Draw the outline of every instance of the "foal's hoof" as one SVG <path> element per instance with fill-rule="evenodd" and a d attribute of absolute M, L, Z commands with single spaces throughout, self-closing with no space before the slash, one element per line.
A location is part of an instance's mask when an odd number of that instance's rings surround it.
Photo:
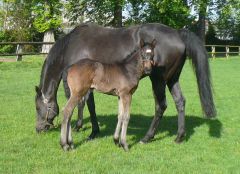
<path fill-rule="evenodd" d="M 68 144 L 62 145 L 61 145 L 63 150 L 66 151 L 68 151 L 74 149 L 74 147 L 73 143 Z"/>
<path fill-rule="evenodd" d="M 83 128 L 83 124 L 81 123 L 79 123 L 77 122 L 74 128 L 75 131 L 79 132 L 80 129 Z"/>
<path fill-rule="evenodd" d="M 129 151 L 128 145 L 126 143 L 122 144 L 124 143 L 119 144 L 121 145 L 122 148 L 123 146 L 124 151 L 127 152 Z"/>
<path fill-rule="evenodd" d="M 182 143 L 185 138 L 185 134 L 181 134 L 183 135 L 177 135 L 176 140 L 175 138 L 175 142 L 179 144 Z"/>
<path fill-rule="evenodd" d="M 67 143 L 66 145 L 62 145 L 62 149 L 65 151 L 67 151 L 71 148 L 70 147 Z"/>
<path fill-rule="evenodd" d="M 119 145 L 119 138 L 113 138 L 113 140 L 115 144 L 115 145 Z"/>
<path fill-rule="evenodd" d="M 74 149 L 74 144 L 72 142 L 69 146 L 69 149 L 72 150 Z"/>

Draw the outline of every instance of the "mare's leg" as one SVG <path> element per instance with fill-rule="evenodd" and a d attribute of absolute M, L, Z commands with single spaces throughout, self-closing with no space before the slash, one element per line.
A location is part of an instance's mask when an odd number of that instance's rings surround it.
<path fill-rule="evenodd" d="M 122 128 L 121 132 L 120 145 L 125 149 L 123 150 L 128 151 L 128 145 L 126 139 L 128 125 L 130 117 L 130 108 L 132 96 L 130 94 L 128 95 L 122 96 L 122 104 L 123 108 L 121 109 L 123 109 L 122 120 Z"/>
<path fill-rule="evenodd" d="M 166 85 L 164 80 L 160 72 L 156 71 L 154 71 L 150 76 L 150 77 L 152 84 L 153 93 L 155 101 L 155 115 L 147 132 L 145 136 L 140 142 L 141 143 L 146 143 L 151 139 L 153 138 L 155 134 L 161 118 L 162 118 L 163 114 L 167 107 L 165 91 Z"/>
<path fill-rule="evenodd" d="M 90 134 L 88 139 L 90 140 L 95 138 L 98 133 L 100 132 L 98 123 L 95 110 L 95 105 L 93 92 L 91 91 L 89 94 L 87 101 L 87 104 L 90 115 L 90 119 L 92 124 L 92 130 L 91 134 Z"/>
<path fill-rule="evenodd" d="M 62 147 L 64 150 L 68 150 L 68 149 L 73 147 L 72 144 L 71 129 L 70 123 L 72 114 L 74 109 L 76 106 L 78 102 L 78 97 L 76 96 L 71 96 L 66 105 L 63 111 L 63 119 L 61 127 L 61 136 L 60 143 Z"/>
<path fill-rule="evenodd" d="M 168 87 L 169 89 L 175 102 L 176 108 L 178 112 L 178 129 L 177 138 L 176 136 L 175 142 L 180 143 L 183 139 L 185 135 L 185 99 L 183 95 L 182 94 L 179 83 L 178 81 L 170 83 L 169 82 Z"/>
<path fill-rule="evenodd" d="M 122 125 L 122 121 L 123 109 L 123 105 L 122 98 L 119 98 L 118 101 L 118 120 L 114 135 L 114 140 L 115 144 L 119 144 L 119 136 Z"/>

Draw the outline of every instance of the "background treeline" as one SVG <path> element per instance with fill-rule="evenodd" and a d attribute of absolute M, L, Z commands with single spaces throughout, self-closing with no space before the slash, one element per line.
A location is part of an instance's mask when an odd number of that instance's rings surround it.
<path fill-rule="evenodd" d="M 54 35 L 56 39 L 65 31 L 69 30 L 74 26 L 82 22 L 94 22 L 106 26 L 119 27 L 152 22 L 162 23 L 175 28 L 188 28 L 198 34 L 199 37 L 208 44 L 240 44 L 240 0 L 144 0 L 67 0 L 19 0 L 0 0 L 0 42 L 9 41 L 44 41 L 53 41 L 48 37 L 43 36 L 47 34 Z M 9 46 L 5 46 L 0 48 L 0 52 L 9 52 L 15 50 Z M 33 49 L 30 45 L 27 49 Z"/>

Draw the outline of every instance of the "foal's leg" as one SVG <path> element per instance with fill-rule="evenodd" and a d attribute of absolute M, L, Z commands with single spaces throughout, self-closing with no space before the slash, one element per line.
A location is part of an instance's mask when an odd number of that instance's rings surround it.
<path fill-rule="evenodd" d="M 167 107 L 165 91 L 166 85 L 164 80 L 162 77 L 160 72 L 156 72 L 152 74 L 151 74 L 150 78 L 152 83 L 153 95 L 154 95 L 155 103 L 155 115 L 147 132 L 145 136 L 140 142 L 141 143 L 146 143 L 151 139 L 153 138 L 156 132 L 156 130 L 163 115 L 163 114 Z"/>
<path fill-rule="evenodd" d="M 82 129 L 83 121 L 83 109 L 85 104 L 85 100 L 84 102 L 80 101 L 79 100 L 78 107 L 78 117 L 75 127 L 75 128 L 78 132 L 81 127 Z M 67 82 L 67 71 L 64 71 L 62 77 L 64 89 L 66 98 L 69 99 L 71 94 L 70 93 L 70 89 Z"/>
<path fill-rule="evenodd" d="M 183 139 L 185 135 L 185 99 L 183 95 L 182 94 L 178 80 L 177 82 L 168 84 L 168 87 L 170 91 L 175 102 L 176 107 L 178 112 L 178 131 L 177 136 L 175 140 L 175 142 L 180 143 Z"/>
<path fill-rule="evenodd" d="M 119 144 L 119 136 L 122 125 L 123 108 L 123 105 L 122 98 L 119 98 L 118 101 L 118 120 L 114 135 L 114 140 L 115 144 Z"/>
<path fill-rule="evenodd" d="M 90 91 L 89 95 L 87 94 L 88 97 L 84 97 L 84 103 L 83 101 L 78 103 L 78 119 L 76 123 L 75 128 L 78 131 L 81 127 L 82 129 L 83 121 L 83 111 L 85 104 L 86 100 L 87 102 L 87 104 L 90 115 L 90 118 L 92 126 L 92 130 L 91 134 L 90 134 L 88 139 L 94 139 L 99 132 L 99 127 L 96 115 L 94 99 L 94 96 L 92 91 Z M 67 81 L 67 73 L 68 72 L 64 71 L 62 76 L 65 93 L 66 96 L 69 100 L 70 94 L 70 90 Z"/>
<path fill-rule="evenodd" d="M 70 123 L 72 114 L 74 109 L 76 106 L 78 102 L 78 97 L 76 96 L 71 96 L 66 105 L 63 111 L 63 119 L 61 127 L 61 136 L 60 143 L 62 147 L 65 151 L 73 147 L 72 144 L 71 129 Z"/>
<path fill-rule="evenodd" d="M 130 117 L 130 108 L 132 96 L 130 94 L 128 95 L 122 96 L 122 104 L 123 108 L 121 109 L 123 109 L 122 120 L 122 128 L 121 132 L 120 145 L 125 149 L 123 150 L 128 151 L 128 145 L 126 141 L 127 130 Z"/>

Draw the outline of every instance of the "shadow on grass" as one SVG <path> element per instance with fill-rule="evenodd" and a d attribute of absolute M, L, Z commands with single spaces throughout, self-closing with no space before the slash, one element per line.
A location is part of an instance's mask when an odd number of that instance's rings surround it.
<path fill-rule="evenodd" d="M 205 131 L 209 131 L 209 136 L 217 138 L 221 138 L 222 124 L 218 119 L 211 119 L 201 118 L 196 116 L 190 115 L 189 115 L 185 117 L 186 119 L 186 135 L 185 140 L 188 141 L 195 131 L 195 128 L 205 124 L 208 125 L 209 129 Z M 143 138 L 149 127 L 151 123 L 153 117 L 139 114 L 131 114 L 131 116 L 128 128 L 127 134 L 130 135 L 134 135 L 132 139 L 133 143 L 133 144 L 129 145 L 131 146 L 137 143 Z M 163 132 L 167 132 L 165 137 L 155 138 L 151 141 L 157 141 L 166 137 L 175 136 L 177 135 L 177 124 L 178 120 L 177 116 L 167 116 L 163 117 L 158 128 L 156 135 L 159 133 Z M 96 118 L 98 118 L 98 122 L 100 122 L 100 134 L 96 137 L 99 137 L 112 136 L 115 130 L 115 127 L 117 123 L 117 116 L 113 114 L 109 115 L 100 115 Z M 89 126 L 84 125 L 80 132 L 87 130 L 92 128 Z M 50 130 L 51 131 L 59 131 L 60 133 L 60 124 L 59 126 L 55 128 Z M 77 146 L 81 145 L 84 141 L 79 142 L 75 141 L 76 145 Z M 87 119 L 84 119 L 84 123 L 88 123 L 89 122 L 89 118 L 85 118 Z M 72 125 L 75 125 L 76 121 L 74 121 L 76 120 L 72 121 Z"/>

